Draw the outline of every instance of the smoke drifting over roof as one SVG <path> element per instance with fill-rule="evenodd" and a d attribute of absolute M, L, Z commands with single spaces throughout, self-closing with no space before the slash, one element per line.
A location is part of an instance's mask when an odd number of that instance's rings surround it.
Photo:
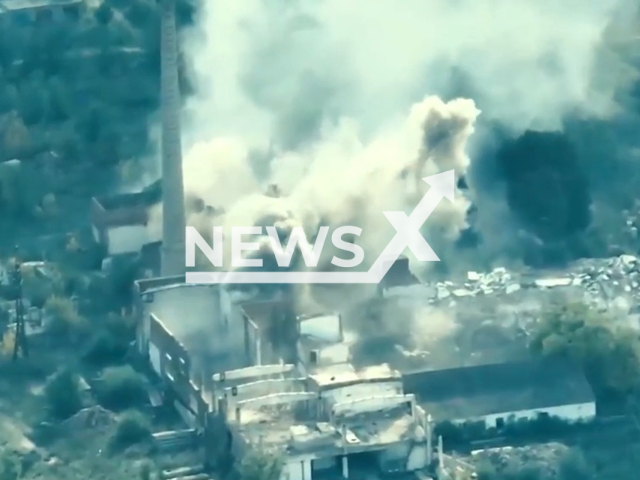
<path fill-rule="evenodd" d="M 568 117 L 607 119 L 617 111 L 616 96 L 630 81 L 620 57 L 604 48 L 603 38 L 612 20 L 631 16 L 632 0 L 538 2 L 534 0 L 348 0 L 288 1 L 280 0 L 211 0 L 202 4 L 197 27 L 186 35 L 184 45 L 198 94 L 187 102 L 184 132 L 186 136 L 185 190 L 218 210 L 194 212 L 188 222 L 207 231 L 212 222 L 228 226 L 279 224 L 284 229 L 301 224 L 311 237 L 320 225 L 338 226 L 352 223 L 363 228 L 362 243 L 371 262 L 395 233 L 381 212 L 387 210 L 411 210 L 427 187 L 415 179 L 452 168 L 468 182 L 469 194 L 479 211 L 479 222 L 488 252 L 513 232 L 504 186 L 495 185 L 500 172 L 482 153 L 494 137 L 495 126 L 515 138 L 527 130 L 560 131 Z M 448 253 L 465 224 L 468 201 L 459 194 L 454 205 L 444 200 L 425 226 L 428 239 L 440 257 L 455 263 Z M 281 195 L 264 195 L 271 184 L 277 185 Z"/>

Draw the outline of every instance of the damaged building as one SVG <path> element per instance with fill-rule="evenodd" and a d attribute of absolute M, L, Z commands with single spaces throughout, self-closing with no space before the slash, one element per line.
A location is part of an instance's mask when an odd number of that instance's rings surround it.
<path fill-rule="evenodd" d="M 332 474 L 337 477 L 349 478 L 351 468 L 387 473 L 413 471 L 425 468 L 430 462 L 430 444 L 426 414 L 416 403 L 415 397 L 404 393 L 399 373 L 383 367 L 357 372 L 349 364 L 331 365 L 326 372 L 321 367 L 315 373 L 303 378 L 282 377 L 276 380 L 262 377 L 244 378 L 247 383 L 239 384 L 228 377 L 235 372 L 228 372 L 224 382 L 232 380 L 234 386 L 215 390 L 223 393 L 222 402 L 232 436 L 234 456 L 242 456 L 247 449 L 257 448 L 277 452 L 284 460 L 283 479 L 311 479 L 320 475 Z"/>
<path fill-rule="evenodd" d="M 487 273 L 469 272 L 466 277 L 445 282 L 417 283 L 410 278 L 381 286 L 376 302 L 382 313 L 378 324 L 357 327 L 349 317 L 353 312 L 294 312 L 293 291 L 288 288 L 185 284 L 183 276 L 136 281 L 139 314 L 138 349 L 166 388 L 169 398 L 192 425 L 207 432 L 214 428 L 216 441 L 208 442 L 208 459 L 230 453 L 238 459 L 250 448 L 266 448 L 279 452 L 287 462 L 282 478 L 303 479 L 329 472 L 348 478 L 352 469 L 365 470 L 373 464 L 379 473 L 421 469 L 431 463 L 431 422 L 482 423 L 488 428 L 499 428 L 513 421 L 555 416 L 568 421 L 589 421 L 597 415 L 594 395 L 581 370 L 570 365 L 532 358 L 528 349 L 530 331 L 540 314 L 551 302 L 572 300 L 589 302 L 596 308 L 619 308 L 625 321 L 633 321 L 640 275 L 640 262 L 634 257 L 625 256 L 613 259 L 580 261 L 563 272 L 496 269 Z M 220 443 L 220 427 L 230 441 Z"/>
<path fill-rule="evenodd" d="M 160 241 L 160 233 L 150 227 L 150 209 L 160 203 L 162 196 L 161 183 L 158 181 L 139 192 L 120 194 L 93 198 L 91 202 L 91 223 L 94 240 L 104 248 L 106 257 L 139 253 L 145 245 L 156 243 Z"/>
<path fill-rule="evenodd" d="M 411 471 L 424 468 L 430 461 L 431 441 L 426 413 L 417 405 L 415 395 L 405 394 L 401 374 L 385 365 L 357 369 L 350 362 L 349 345 L 345 342 L 341 315 L 332 313 L 295 317 L 295 363 L 286 363 L 270 343 L 267 325 L 286 314 L 281 292 L 244 292 L 214 285 L 189 285 L 178 277 L 136 281 L 139 301 L 137 308 L 140 320 L 137 343 L 139 352 L 147 361 L 165 391 L 165 401 L 170 400 L 191 426 L 204 428 L 208 460 L 230 453 L 238 459 L 251 447 L 278 451 L 285 461 L 283 479 L 308 479 L 317 473 L 334 472 L 348 479 L 351 466 L 362 468 L 373 465 L 381 472 Z M 222 446 L 220 428 L 228 432 L 229 443 Z"/>

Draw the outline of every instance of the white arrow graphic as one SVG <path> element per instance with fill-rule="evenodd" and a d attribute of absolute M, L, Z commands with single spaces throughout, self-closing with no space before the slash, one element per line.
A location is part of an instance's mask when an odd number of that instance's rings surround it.
<path fill-rule="evenodd" d="M 403 252 L 405 248 L 409 248 L 419 261 L 439 261 L 438 257 L 420 233 L 420 228 L 432 213 L 443 198 L 454 201 L 455 185 L 454 169 L 442 173 L 422 178 L 431 187 L 408 217 L 404 212 L 392 211 L 383 213 L 396 230 L 396 234 L 367 272 L 241 272 L 237 271 L 227 272 L 186 272 L 186 283 L 202 284 L 200 283 L 257 284 L 261 283 L 274 284 L 377 284 L 382 280 L 394 262 Z"/>

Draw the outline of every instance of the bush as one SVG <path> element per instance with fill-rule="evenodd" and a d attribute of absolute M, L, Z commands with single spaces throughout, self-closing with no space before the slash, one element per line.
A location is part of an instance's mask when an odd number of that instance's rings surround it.
<path fill-rule="evenodd" d="M 45 390 L 45 395 L 50 414 L 61 419 L 65 419 L 71 416 L 77 412 L 82 408 L 82 403 L 79 385 L 76 375 L 66 369 L 55 374 L 46 385 Z"/>
<path fill-rule="evenodd" d="M 20 462 L 16 455 L 12 452 L 8 451 L 3 451 L 0 455 L 0 480 L 18 480 L 22 474 L 22 470 Z"/>
<path fill-rule="evenodd" d="M 142 405 L 147 401 L 148 397 L 142 377 L 129 366 L 120 366 L 118 367 L 111 367 L 104 370 L 98 390 L 98 397 L 101 404 L 107 408 L 118 411 Z"/>
<path fill-rule="evenodd" d="M 119 449 L 126 448 L 132 445 L 144 442 L 151 438 L 151 430 L 145 418 L 138 412 L 127 412 L 120 421 L 111 440 L 111 447 Z"/>
<path fill-rule="evenodd" d="M 109 331 L 103 330 L 94 335 L 90 341 L 86 351 L 83 356 L 83 360 L 87 363 L 96 366 L 105 366 L 123 361 L 128 350 L 128 343 L 124 342 Z"/>
<path fill-rule="evenodd" d="M 109 314 L 104 323 L 104 327 L 93 336 L 83 357 L 84 361 L 95 366 L 103 366 L 115 364 L 123 362 L 129 349 L 130 344 L 135 338 L 135 319 L 114 314 Z"/>
<path fill-rule="evenodd" d="M 76 339 L 86 334 L 89 326 L 87 321 L 83 316 L 79 315 L 70 299 L 59 297 L 53 297 L 45 302 L 45 310 L 49 317 L 49 322 L 46 329 L 54 336 Z"/>

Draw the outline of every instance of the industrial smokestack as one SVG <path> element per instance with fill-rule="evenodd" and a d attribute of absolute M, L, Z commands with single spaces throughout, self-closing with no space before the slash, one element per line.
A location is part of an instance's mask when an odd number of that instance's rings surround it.
<path fill-rule="evenodd" d="M 161 91 L 162 113 L 162 176 L 163 198 L 163 235 L 161 268 L 163 276 L 181 275 L 185 269 L 185 220 L 180 121 L 180 93 L 178 75 L 178 50 L 175 13 L 175 0 L 162 0 L 161 37 Z"/>

